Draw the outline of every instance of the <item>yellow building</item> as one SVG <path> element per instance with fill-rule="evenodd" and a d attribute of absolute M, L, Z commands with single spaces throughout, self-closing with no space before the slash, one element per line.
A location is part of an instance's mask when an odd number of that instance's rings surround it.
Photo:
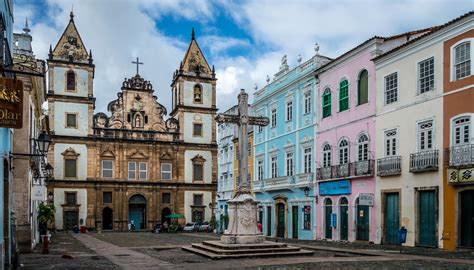
<path fill-rule="evenodd" d="M 254 158 L 253 151 L 253 130 L 252 130 L 248 132 L 248 177 L 252 188 L 253 182 L 253 156 Z M 235 151 L 234 152 L 234 175 L 236 176 L 236 180 L 239 175 L 238 171 L 239 165 L 239 151 L 238 142 L 238 138 L 237 134 L 233 140 L 233 142 Z M 237 182 L 239 181 L 234 181 L 234 192 L 236 191 L 237 187 Z"/>

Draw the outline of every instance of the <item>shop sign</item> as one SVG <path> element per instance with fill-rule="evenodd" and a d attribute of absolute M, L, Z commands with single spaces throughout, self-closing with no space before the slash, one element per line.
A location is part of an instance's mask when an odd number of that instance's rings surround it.
<path fill-rule="evenodd" d="M 37 201 L 46 201 L 46 192 L 47 190 L 45 186 L 38 186 L 34 185 L 32 189 L 32 200 Z"/>
<path fill-rule="evenodd" d="M 447 170 L 447 174 L 448 182 L 452 184 L 453 184 L 474 183 L 474 168 L 469 168 L 465 169 L 459 169 L 461 170 L 455 169 L 449 169 Z"/>
<path fill-rule="evenodd" d="M 351 185 L 350 180 L 337 180 L 339 181 L 320 182 L 319 185 L 319 195 L 336 195 L 351 194 Z"/>
<path fill-rule="evenodd" d="M 373 206 L 374 204 L 374 194 L 368 193 L 360 193 L 358 199 L 359 197 L 359 205 L 364 206 Z"/>
<path fill-rule="evenodd" d="M 0 127 L 13 128 L 17 129 L 22 128 L 23 114 L 22 116 L 23 108 L 23 85 L 22 81 L 15 79 L 0 77 Z"/>

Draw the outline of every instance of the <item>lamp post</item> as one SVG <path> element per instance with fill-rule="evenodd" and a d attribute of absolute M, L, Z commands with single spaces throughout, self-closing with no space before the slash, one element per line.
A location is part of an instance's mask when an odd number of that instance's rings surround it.
<path fill-rule="evenodd" d="M 310 189 L 307 185 L 304 189 L 304 193 L 305 197 L 314 198 L 315 198 L 316 205 L 318 202 L 318 195 L 311 195 L 309 194 L 310 190 Z"/>

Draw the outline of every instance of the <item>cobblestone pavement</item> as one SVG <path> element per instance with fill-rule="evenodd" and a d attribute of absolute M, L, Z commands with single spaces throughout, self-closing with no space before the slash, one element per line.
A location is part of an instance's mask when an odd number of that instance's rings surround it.
<path fill-rule="evenodd" d="M 205 233 L 171 234 L 131 233 L 109 233 L 78 235 L 73 236 L 63 233 L 57 233 L 53 238 L 57 246 L 52 249 L 52 254 L 44 256 L 40 254 L 22 255 L 21 260 L 25 269 L 132 269 L 136 270 L 143 269 L 280 269 L 329 269 L 333 270 L 362 269 L 474 269 L 474 262 L 470 252 L 456 253 L 445 252 L 433 249 L 405 248 L 405 254 L 397 254 L 397 247 L 388 247 L 357 243 L 353 244 L 334 242 L 330 243 L 317 241 L 288 241 L 292 244 L 316 251 L 313 256 L 299 257 L 220 260 L 215 261 L 181 250 L 181 246 L 218 238 L 218 235 Z M 63 252 L 68 252 L 77 258 L 68 260 L 60 257 Z"/>
<path fill-rule="evenodd" d="M 100 269 L 119 269 L 119 267 L 108 260 L 104 257 L 100 256 L 70 235 L 66 233 L 61 232 L 53 234 L 50 245 L 50 254 L 42 254 L 42 250 L 41 245 L 37 245 L 31 254 L 20 254 L 20 269 Z M 66 259 L 61 257 L 64 255 L 69 255 L 73 257 L 72 259 Z"/>

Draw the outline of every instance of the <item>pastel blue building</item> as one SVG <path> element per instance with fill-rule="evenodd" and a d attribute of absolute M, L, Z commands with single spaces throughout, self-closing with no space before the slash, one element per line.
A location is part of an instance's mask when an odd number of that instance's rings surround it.
<path fill-rule="evenodd" d="M 259 203 L 259 221 L 262 225 L 262 233 L 267 236 L 310 240 L 314 238 L 314 199 L 313 195 L 314 178 L 314 146 L 316 115 L 315 96 L 316 83 L 314 75 L 315 69 L 331 59 L 319 55 L 316 47 L 316 54 L 306 62 L 301 62 L 301 56 L 298 60 L 298 65 L 290 69 L 285 55 L 282 59 L 281 66 L 272 81 L 267 76 L 267 85 L 254 93 L 253 112 L 258 116 L 267 116 L 270 120 L 270 124 L 265 127 L 254 127 L 254 177 L 253 190 Z"/>

